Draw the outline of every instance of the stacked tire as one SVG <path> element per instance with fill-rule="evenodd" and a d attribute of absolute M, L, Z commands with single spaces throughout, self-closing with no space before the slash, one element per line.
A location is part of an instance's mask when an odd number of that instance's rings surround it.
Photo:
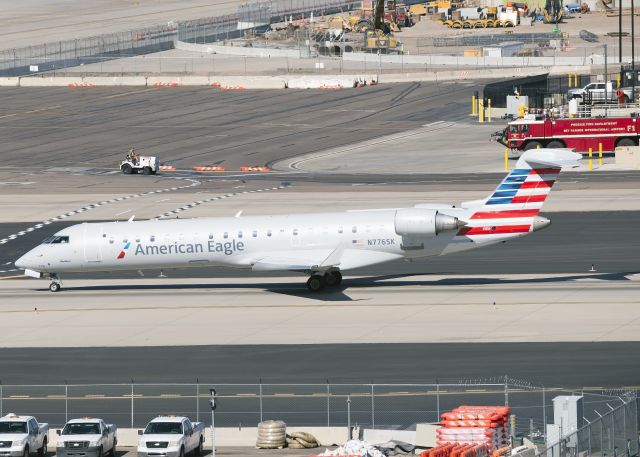
<path fill-rule="evenodd" d="M 282 421 L 267 420 L 259 423 L 258 426 L 258 435 L 256 445 L 257 448 L 262 449 L 283 449 L 286 445 L 286 424 Z"/>

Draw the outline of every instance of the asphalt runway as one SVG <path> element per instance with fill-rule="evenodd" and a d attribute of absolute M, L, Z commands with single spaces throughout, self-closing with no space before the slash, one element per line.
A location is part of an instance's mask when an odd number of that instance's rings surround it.
<path fill-rule="evenodd" d="M 588 272 L 594 264 L 598 272 L 609 273 L 638 272 L 640 268 L 637 257 L 628 253 L 640 251 L 640 242 L 635 229 L 640 223 L 640 211 L 612 211 L 608 212 L 568 212 L 552 213 L 547 215 L 552 221 L 552 225 L 544 230 L 507 243 L 412 263 L 399 261 L 348 271 L 345 276 L 385 276 L 392 273 L 396 275 L 427 274 L 517 274 L 572 273 Z M 13 268 L 11 263 L 43 239 L 73 222 L 58 222 L 14 240 L 0 250 L 0 267 Z M 164 270 L 165 274 L 172 278 L 196 277 L 201 278 L 242 277 L 256 278 L 281 276 L 281 273 L 259 274 L 245 270 L 218 268 L 196 268 L 185 270 Z M 101 273 L 67 274 L 65 278 L 79 278 L 92 279 L 139 278 L 138 272 L 105 272 Z M 0 224 L 0 238 L 24 228 L 26 224 Z M 158 271 L 149 271 L 148 276 L 157 277 Z"/>
<path fill-rule="evenodd" d="M 140 383 L 195 383 L 196 379 L 205 384 L 223 383 L 228 384 L 257 383 L 260 379 L 265 383 L 326 383 L 327 379 L 333 383 L 422 383 L 449 382 L 462 379 L 494 378 L 505 375 L 550 387 L 577 388 L 584 386 L 597 386 L 606 388 L 637 385 L 640 378 L 640 342 L 564 343 L 549 343 L 405 344 L 239 345 L 152 347 L 3 348 L 0 352 L 0 364 L 3 384 L 64 384 L 65 380 L 73 384 L 129 383 L 132 379 Z"/>
<path fill-rule="evenodd" d="M 262 165 L 269 162 L 419 127 L 430 121 L 466 118 L 470 97 L 480 87 L 472 83 L 454 84 L 411 83 L 368 87 L 339 91 L 217 91 L 212 88 L 100 88 L 82 89 L 56 88 L 21 90 L 1 88 L 0 127 L 3 143 L 0 149 L 4 166 L 22 167 L 26 156 L 40 168 L 51 167 L 84 166 L 113 168 L 133 144 L 142 155 L 150 153 L 181 168 L 190 168 L 195 165 L 215 165 L 237 170 L 240 165 Z"/>

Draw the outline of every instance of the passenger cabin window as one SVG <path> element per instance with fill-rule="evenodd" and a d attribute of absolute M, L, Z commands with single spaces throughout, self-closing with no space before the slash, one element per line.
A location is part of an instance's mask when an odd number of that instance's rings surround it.
<path fill-rule="evenodd" d="M 298 235 L 298 229 L 293 229 L 293 235 L 296 236 Z"/>
<path fill-rule="evenodd" d="M 255 237 L 253 238 L 257 237 L 257 231 L 254 230 L 252 233 L 252 237 Z"/>
<path fill-rule="evenodd" d="M 357 232 L 357 228 L 358 227 L 354 226 L 352 228 L 352 233 L 356 233 Z"/>
<path fill-rule="evenodd" d="M 155 235 L 151 235 L 150 237 L 150 241 L 153 242 L 155 242 Z"/>
<path fill-rule="evenodd" d="M 338 228 L 338 233 L 342 234 L 343 232 L 343 227 L 341 226 L 339 227 Z"/>
<path fill-rule="evenodd" d="M 44 240 L 43 240 L 42 244 L 64 244 L 69 243 L 69 236 L 54 236 L 56 235 L 49 237 Z"/>
<path fill-rule="evenodd" d="M 213 234 L 210 233 L 209 235 L 209 239 L 213 239 L 214 238 Z"/>
<path fill-rule="evenodd" d="M 270 237 L 272 236 L 272 232 L 269 228 L 269 230 L 267 230 L 267 236 Z"/>
<path fill-rule="evenodd" d="M 227 239 L 228 237 L 228 232 L 224 232 L 224 236 L 223 234 L 224 239 Z"/>
<path fill-rule="evenodd" d="M 243 233 L 244 232 L 240 231 L 238 233 L 238 238 L 243 238 Z"/>

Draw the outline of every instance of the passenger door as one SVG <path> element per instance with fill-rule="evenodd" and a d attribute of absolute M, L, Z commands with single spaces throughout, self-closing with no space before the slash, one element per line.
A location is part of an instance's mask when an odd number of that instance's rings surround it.
<path fill-rule="evenodd" d="M 33 452 L 42 447 L 42 444 L 39 439 L 40 438 L 39 433 L 39 425 L 35 419 L 30 419 L 28 423 L 28 430 L 29 436 L 28 440 L 30 451 Z"/>
<path fill-rule="evenodd" d="M 84 261 L 90 263 L 97 263 L 102 261 L 102 245 L 106 238 L 103 238 L 103 228 L 102 224 L 84 224 Z"/>
<path fill-rule="evenodd" d="M 193 427 L 190 420 L 186 419 L 183 423 L 183 430 L 184 430 L 186 446 L 185 453 L 189 452 L 195 448 L 194 441 L 195 437 L 193 433 Z"/>

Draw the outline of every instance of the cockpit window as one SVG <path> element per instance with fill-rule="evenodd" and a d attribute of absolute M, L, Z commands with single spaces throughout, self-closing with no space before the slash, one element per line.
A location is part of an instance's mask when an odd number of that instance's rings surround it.
<path fill-rule="evenodd" d="M 48 237 L 44 240 L 43 240 L 42 244 L 65 244 L 69 243 L 69 236 L 54 236 L 56 235 Z"/>

